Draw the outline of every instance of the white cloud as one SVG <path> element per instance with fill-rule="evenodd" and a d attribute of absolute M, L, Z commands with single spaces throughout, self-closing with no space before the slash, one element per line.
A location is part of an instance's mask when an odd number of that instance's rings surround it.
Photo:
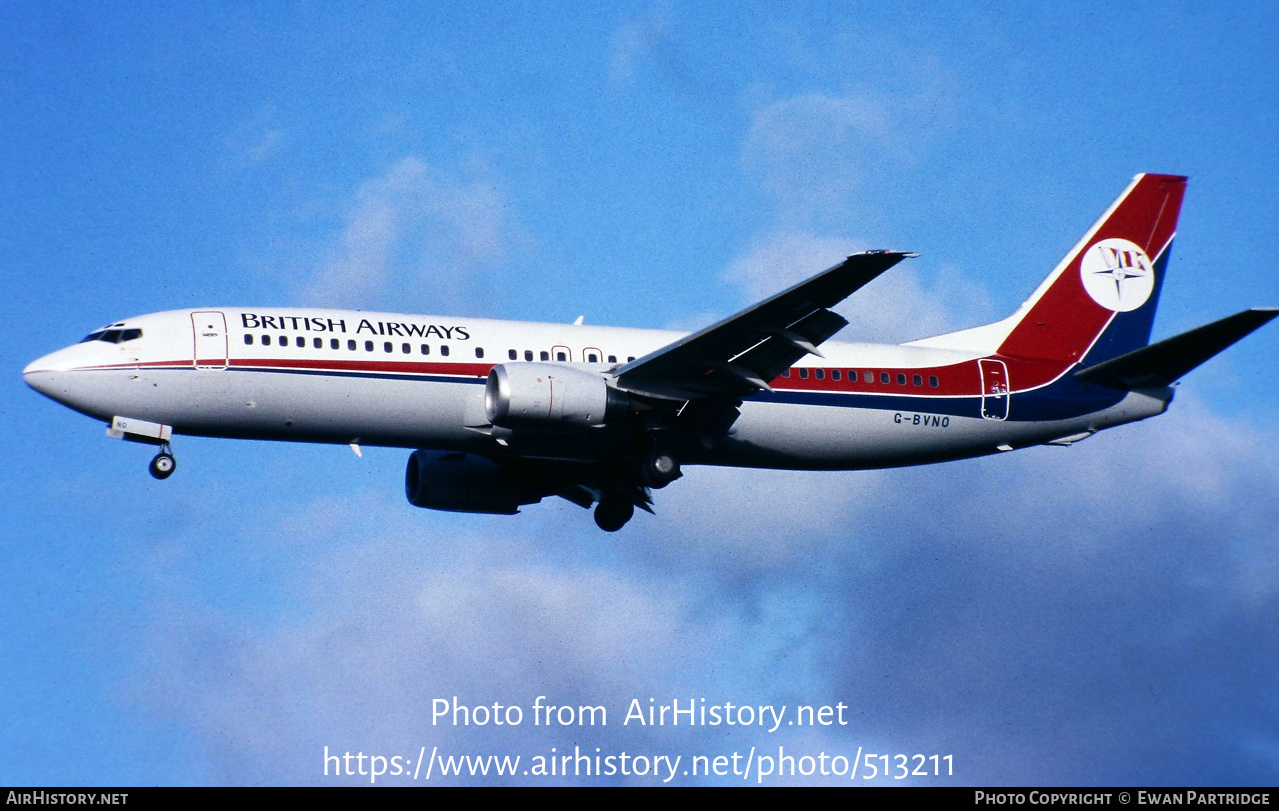
<path fill-rule="evenodd" d="M 726 268 L 725 280 L 741 285 L 750 300 L 759 300 L 836 264 L 854 252 L 874 248 L 910 249 L 846 232 L 869 185 L 868 180 L 901 173 L 911 160 L 901 128 L 890 116 L 887 105 L 866 95 L 813 92 L 764 104 L 754 115 L 743 148 L 743 163 L 774 201 L 773 223 Z M 951 268 L 944 268 L 926 285 L 915 262 L 907 260 L 887 272 L 835 308 L 851 322 L 838 339 L 853 341 L 900 342 L 921 338 L 992 320 L 986 292 Z"/>
<path fill-rule="evenodd" d="M 498 266 L 518 239 L 518 229 L 499 183 L 486 168 L 470 168 L 464 172 L 448 174 L 411 155 L 398 161 L 382 176 L 360 186 L 341 233 L 328 252 L 329 256 L 301 295 L 304 301 L 317 305 L 334 306 L 366 305 L 398 288 L 396 299 L 402 307 L 403 299 L 429 301 L 438 310 L 461 303 L 472 290 L 473 280 Z"/>
<path fill-rule="evenodd" d="M 670 26 L 668 21 L 669 3 L 658 3 L 651 7 L 647 13 L 627 21 L 616 30 L 610 43 L 608 76 L 610 86 L 617 89 L 629 87 L 634 84 L 637 74 L 646 59 L 669 38 Z"/>
<path fill-rule="evenodd" d="M 776 202 L 778 222 L 787 230 L 820 224 L 841 223 L 850 220 L 852 197 L 867 178 L 900 170 L 906 154 L 900 143 L 886 106 L 867 97 L 855 95 L 836 96 L 815 92 L 770 103 L 754 114 L 743 150 L 744 165 Z"/>
<path fill-rule="evenodd" d="M 226 138 L 226 144 L 232 164 L 238 168 L 252 167 L 263 163 L 277 154 L 287 141 L 287 134 L 278 121 L 278 111 L 275 105 L 269 104 L 264 106 L 254 114 L 231 129 Z"/>
<path fill-rule="evenodd" d="M 877 472 L 806 472 L 693 467 L 687 470 L 684 478 L 656 494 L 658 518 L 655 522 L 639 518 L 655 544 L 665 544 L 660 554 L 682 561 L 682 566 L 715 571 L 731 579 L 765 576 L 779 570 L 794 574 L 811 566 L 816 557 L 830 553 L 832 545 L 845 545 L 845 531 L 880 494 L 885 482 Z"/>
<path fill-rule="evenodd" d="M 835 340 L 883 342 L 901 342 L 935 335 L 953 329 L 978 325 L 989 313 L 988 299 L 982 289 L 952 272 L 944 271 L 927 287 L 921 277 L 915 261 L 907 260 L 890 270 L 835 308 L 851 322 Z M 872 247 L 861 240 L 803 232 L 777 232 L 763 238 L 730 263 L 724 278 L 741 286 L 750 300 L 760 300 L 838 263 L 850 254 Z"/>
<path fill-rule="evenodd" d="M 607 705 L 610 727 L 590 731 L 591 746 L 606 746 L 620 734 L 629 743 L 645 739 L 620 725 L 627 697 L 669 694 L 687 668 L 704 671 L 706 650 L 723 646 L 722 617 L 691 617 L 682 592 L 661 580 L 609 567 L 569 563 L 544 554 L 545 543 L 529 526 L 554 519 L 545 512 L 513 519 L 472 519 L 499 529 L 490 535 L 441 513 L 395 511 L 382 496 L 365 496 L 346 505 L 346 514 L 396 515 L 371 534 L 367 525 L 336 520 L 332 502 L 304 505 L 248 531 L 244 546 L 282 534 L 309 538 L 315 552 L 287 581 L 300 600 L 290 602 L 276 623 L 257 618 L 248 628 L 201 600 L 198 589 L 172 585 L 191 576 L 170 571 L 173 561 L 162 561 L 151 582 L 165 595 L 138 661 L 131 692 L 147 711 L 188 728 L 207 756 L 213 782 L 320 781 L 322 748 L 404 755 L 427 743 L 459 755 L 485 747 L 520 754 L 580 739 L 582 732 L 535 726 L 529 708 L 537 695 L 554 705 Z M 454 698 L 465 705 L 519 704 L 526 715 L 519 730 L 431 723 L 434 698 Z"/>
<path fill-rule="evenodd" d="M 235 516 L 240 528 L 219 529 L 217 508 L 187 533 L 237 539 L 231 558 L 278 558 L 300 568 L 280 580 L 292 597 L 264 612 L 248 605 L 249 623 L 211 605 L 191 581 L 196 555 L 156 558 L 147 572 L 149 630 L 135 666 L 134 695 L 152 714 L 191 733 L 216 782 L 318 781 L 322 748 L 415 752 L 423 743 L 462 752 L 540 752 L 552 745 L 682 750 L 779 744 L 798 754 L 809 738 L 734 730 L 640 730 L 617 723 L 627 698 L 707 696 L 708 700 L 849 704 L 854 725 L 812 740 L 829 753 L 868 742 L 914 751 L 936 745 L 966 761 L 966 780 L 1064 780 L 1119 754 L 1139 758 L 1172 729 L 1223 744 L 1213 691 L 1235 691 L 1229 706 L 1255 712 L 1271 676 L 1218 673 L 1219 640 L 1245 636 L 1267 646 L 1275 635 L 1267 620 L 1279 596 L 1274 520 L 1279 471 L 1265 452 L 1276 437 L 1211 415 L 1183 396 L 1181 413 L 1104 433 L 1072 449 L 1041 449 L 936 467 L 855 473 L 797 473 L 699 469 L 657 494 L 657 517 L 642 515 L 616 536 L 595 532 L 587 512 L 552 500 L 513 518 L 458 516 L 403 508 L 394 491 Z M 431 726 L 432 698 L 472 703 L 607 703 L 610 728 L 582 731 Z M 1179 693 L 1179 684 L 1211 687 Z"/>

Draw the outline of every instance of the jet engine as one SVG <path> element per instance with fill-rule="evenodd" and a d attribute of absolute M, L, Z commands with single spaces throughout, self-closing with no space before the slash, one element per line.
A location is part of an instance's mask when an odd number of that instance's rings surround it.
<path fill-rule="evenodd" d="M 486 416 L 490 423 L 501 427 L 541 429 L 596 427 L 627 412 L 630 400 L 626 394 L 610 386 L 600 374 L 561 365 L 537 363 L 499 364 L 489 372 L 485 393 Z"/>
<path fill-rule="evenodd" d="M 415 506 L 446 511 L 497 514 L 515 514 L 521 505 L 538 503 L 542 495 L 528 485 L 524 477 L 514 468 L 474 454 L 417 450 L 409 457 L 405 481 L 407 500 Z"/>

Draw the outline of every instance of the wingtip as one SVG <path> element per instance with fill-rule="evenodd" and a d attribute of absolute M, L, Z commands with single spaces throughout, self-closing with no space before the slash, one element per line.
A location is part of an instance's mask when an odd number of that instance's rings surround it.
<path fill-rule="evenodd" d="M 877 249 L 873 250 L 869 250 L 847 256 L 848 260 L 858 256 L 879 255 L 887 255 L 898 256 L 902 258 L 916 258 L 920 254 L 913 252 L 898 251 L 886 249 Z"/>

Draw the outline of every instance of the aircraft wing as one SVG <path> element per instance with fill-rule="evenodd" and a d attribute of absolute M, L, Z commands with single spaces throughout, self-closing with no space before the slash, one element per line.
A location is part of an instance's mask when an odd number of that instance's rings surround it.
<path fill-rule="evenodd" d="M 874 251 L 850 255 L 845 261 L 724 320 L 620 367 L 615 373 L 617 387 L 633 393 L 666 400 L 739 399 L 770 388 L 768 382 L 808 353 L 822 356 L 816 347 L 843 328 L 849 322 L 829 309 L 902 260 L 916 254 L 887 251 Z"/>

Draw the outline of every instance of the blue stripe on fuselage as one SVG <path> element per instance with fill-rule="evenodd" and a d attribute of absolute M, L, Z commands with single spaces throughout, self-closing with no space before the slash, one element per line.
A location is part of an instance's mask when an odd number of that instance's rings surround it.
<path fill-rule="evenodd" d="M 1070 419 L 1106 409 L 1122 400 L 1126 392 L 1083 383 L 1068 373 L 1047 387 L 1011 395 L 1007 421 L 1034 422 Z M 927 413 L 976 418 L 981 418 L 981 397 L 939 397 L 783 390 L 770 393 L 762 392 L 752 397 L 750 401 Z"/>
<path fill-rule="evenodd" d="M 750 401 L 892 411 L 905 411 L 964 417 L 981 418 L 981 397 L 945 397 L 810 391 L 779 390 L 772 392 L 758 392 Z M 1103 410 L 1118 403 L 1127 393 L 1118 390 L 1083 383 L 1068 373 L 1047 387 L 1012 395 L 1007 421 L 1034 422 L 1070 419 Z M 337 370 L 234 366 L 225 371 L 291 374 L 395 380 L 445 382 L 483 385 L 487 378 L 426 373 L 402 374 Z"/>

